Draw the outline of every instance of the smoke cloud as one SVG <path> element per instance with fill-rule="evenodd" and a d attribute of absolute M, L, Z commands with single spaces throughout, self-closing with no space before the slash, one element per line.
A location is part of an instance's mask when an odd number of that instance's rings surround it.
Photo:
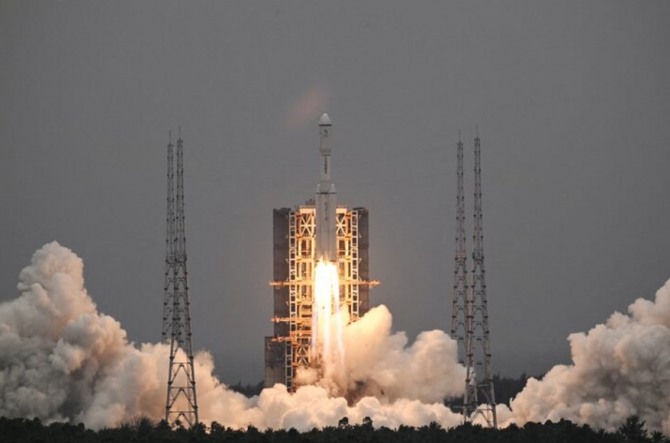
<path fill-rule="evenodd" d="M 99 312 L 84 288 L 83 261 L 68 249 L 53 242 L 36 251 L 29 265 L 19 274 L 19 298 L 0 304 L 0 417 L 38 417 L 45 421 L 81 422 L 94 429 L 115 426 L 143 415 L 159 421 L 164 415 L 169 348 L 162 344 L 132 344 L 117 320 Z M 214 367 L 210 353 L 200 352 L 194 357 L 201 420 L 208 424 L 214 421 L 228 427 L 293 428 L 301 430 L 334 425 L 345 415 L 354 424 L 369 416 L 377 426 L 424 425 L 434 421 L 445 427 L 457 426 L 463 418 L 442 405 L 442 398 L 463 395 L 464 368 L 457 363 L 456 343 L 440 330 L 422 332 L 411 346 L 404 332 L 392 333 L 392 316 L 385 306 L 372 308 L 362 319 L 344 328 L 345 351 L 344 366 L 319 378 L 308 371 L 299 375 L 315 382 L 290 395 L 282 384 L 277 385 L 250 399 L 230 390 L 213 375 Z M 569 335 L 573 364 L 554 366 L 541 381 L 532 379 L 511 404 L 512 410 L 498 406 L 498 416 L 501 424 L 568 420 L 612 431 L 634 413 L 646 421 L 648 429 L 670 433 L 670 279 L 657 293 L 654 301 L 639 299 L 629 306 L 627 315 L 615 313 L 604 323 L 587 332 Z"/>
<path fill-rule="evenodd" d="M 513 421 L 522 424 L 529 421 L 542 422 L 549 420 L 567 419 L 574 422 L 613 431 L 629 416 L 635 414 L 645 421 L 649 431 L 659 430 L 670 436 L 670 280 L 656 292 L 655 301 L 639 299 L 628 307 L 628 315 L 616 312 L 603 324 L 599 324 L 586 333 L 574 333 L 569 336 L 573 364 L 569 365 L 558 365 L 551 369 L 541 381 L 531 379 L 521 393 L 512 401 Z"/>
<path fill-rule="evenodd" d="M 342 396 L 352 400 L 367 396 L 393 401 L 401 399 L 417 400 L 426 403 L 442 402 L 444 398 L 460 396 L 464 391 L 465 368 L 457 362 L 457 343 L 442 331 L 438 330 L 422 332 L 411 346 L 408 346 L 408 338 L 404 332 L 392 333 L 392 315 L 384 304 L 371 309 L 362 319 L 347 326 L 344 331 L 344 367 L 335 366 L 320 379 L 312 369 L 298 374 L 298 380 L 314 383 L 327 389 L 331 394 Z"/>
<path fill-rule="evenodd" d="M 18 298 L 0 305 L 0 417 L 38 417 L 43 420 L 81 422 L 92 428 L 112 427 L 141 415 L 160 420 L 164 415 L 169 348 L 162 344 L 143 344 L 138 346 L 128 341 L 127 334 L 116 319 L 98 312 L 84 286 L 83 263 L 72 251 L 53 242 L 36 251 L 29 265 L 20 273 L 18 289 L 21 293 Z M 200 352 L 195 357 L 200 419 L 206 423 L 217 421 L 222 425 L 237 428 L 253 425 L 259 428 L 294 428 L 301 430 L 334 425 L 345 415 L 355 424 L 367 416 L 378 426 L 424 425 L 434 421 L 446 427 L 456 426 L 462 419 L 440 403 L 445 396 L 462 394 L 463 367 L 456 363 L 456 344 L 441 331 L 423 332 L 410 347 L 404 333 L 391 333 L 391 315 L 384 306 L 371 310 L 362 320 L 345 328 L 346 356 L 345 371 L 317 385 L 305 386 L 290 395 L 282 384 L 266 389 L 258 397 L 248 398 L 229 390 L 213 374 L 213 360 L 208 352 Z"/>

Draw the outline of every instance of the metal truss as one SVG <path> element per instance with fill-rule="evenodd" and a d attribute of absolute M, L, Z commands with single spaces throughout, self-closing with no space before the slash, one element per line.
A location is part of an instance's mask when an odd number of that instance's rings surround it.
<path fill-rule="evenodd" d="M 481 168 L 481 147 L 479 135 L 475 139 L 474 221 L 473 248 L 472 256 L 473 264 L 471 278 L 468 282 L 465 231 L 465 216 L 463 180 L 464 171 L 463 152 L 463 143 L 459 140 L 457 147 L 457 224 L 454 279 L 452 298 L 452 318 L 451 337 L 457 341 L 464 358 L 466 373 L 463 413 L 465 421 L 474 422 L 482 418 L 489 427 L 497 428 L 496 407 L 491 365 L 490 335 L 488 320 L 484 259 Z"/>
<path fill-rule="evenodd" d="M 171 142 L 168 146 L 168 188 L 167 245 L 163 325 L 162 340 L 168 342 L 167 331 L 170 330 L 170 349 L 165 420 L 172 425 L 182 424 L 190 427 L 198 423 L 198 411 L 193 356 L 189 293 L 188 282 L 185 225 L 183 166 L 183 140 L 178 138 L 176 153 L 177 160 L 176 173 L 176 184 L 174 180 L 173 148 Z"/>
<path fill-rule="evenodd" d="M 312 366 L 311 348 L 313 295 L 313 278 L 317 260 L 315 256 L 315 209 L 313 205 L 305 205 L 289 211 L 288 246 L 288 281 L 270 282 L 274 286 L 288 286 L 289 318 L 274 317 L 273 322 L 287 322 L 289 326 L 289 337 L 274 337 L 276 341 L 285 342 L 284 352 L 285 360 L 285 384 L 290 391 L 297 388 L 294 378 L 298 369 Z M 337 241 L 337 262 L 340 278 L 340 304 L 347 307 L 351 321 L 356 321 L 359 317 L 359 289 L 361 285 L 375 286 L 377 281 L 363 281 L 359 279 L 359 250 L 358 211 L 338 208 L 336 213 L 337 223 L 336 227 Z"/>

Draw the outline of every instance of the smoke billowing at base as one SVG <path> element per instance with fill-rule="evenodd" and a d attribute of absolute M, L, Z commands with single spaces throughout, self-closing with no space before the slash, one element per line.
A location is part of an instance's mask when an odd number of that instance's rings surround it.
<path fill-rule="evenodd" d="M 30 264 L 19 275 L 20 298 L 0 305 L 0 417 L 38 417 L 42 420 L 80 422 L 91 428 L 113 427 L 142 415 L 157 420 L 164 418 L 169 346 L 161 344 L 132 344 L 118 321 L 99 312 L 84 287 L 83 261 L 71 251 L 54 242 L 46 245 L 35 253 Z M 301 430 L 334 425 L 346 415 L 352 422 L 361 422 L 367 415 L 378 425 L 396 427 L 403 424 L 420 426 L 435 421 L 446 427 L 457 425 L 462 418 L 441 404 L 442 398 L 461 394 L 464 368 L 457 364 L 456 344 L 442 331 L 425 332 L 408 348 L 405 333 L 391 333 L 391 315 L 384 306 L 372 310 L 365 318 L 345 329 L 344 336 L 347 355 L 345 362 L 347 377 L 339 378 L 345 385 L 335 385 L 332 380 L 324 380 L 321 385 L 305 386 L 290 395 L 284 386 L 277 385 L 250 399 L 227 389 L 213 374 L 213 358 L 206 352 L 197 353 L 194 363 L 197 383 L 200 420 L 208 424 L 214 420 L 225 426 L 240 428 L 250 425 L 260 428 L 294 428 Z M 343 396 L 332 396 L 330 392 L 355 389 L 356 401 L 351 406 Z"/>
<path fill-rule="evenodd" d="M 587 424 L 610 431 L 614 430 L 631 415 L 637 415 L 644 420 L 649 431 L 661 430 L 666 436 L 670 435 L 670 279 L 656 292 L 655 301 L 638 299 L 628 307 L 628 315 L 616 312 L 603 324 L 599 324 L 586 333 L 574 333 L 569 336 L 573 365 L 556 365 L 540 381 L 531 378 L 524 389 L 511 403 L 515 422 L 540 421 L 566 419 L 581 424 Z"/>
<path fill-rule="evenodd" d="M 118 321 L 99 312 L 84 288 L 83 261 L 68 249 L 54 242 L 39 249 L 19 276 L 20 297 L 0 305 L 0 417 L 37 417 L 45 421 L 81 422 L 92 428 L 113 427 L 142 415 L 157 420 L 164 418 L 169 348 L 162 344 L 132 344 Z M 375 426 L 424 425 L 434 421 L 447 428 L 462 424 L 462 417 L 443 405 L 443 399 L 463 395 L 464 367 L 457 363 L 457 344 L 441 330 L 422 332 L 411 346 L 403 332 L 392 333 L 392 316 L 386 307 L 378 305 L 357 322 L 345 327 L 343 335 L 345 354 L 343 367 L 320 380 L 307 371 L 300 376 L 315 382 L 290 394 L 282 384 L 263 390 L 259 397 L 247 398 L 226 388 L 213 374 L 213 361 L 206 351 L 195 356 L 200 418 L 206 425 L 214 420 L 227 427 L 292 428 L 302 430 L 335 425 L 345 416 L 354 424 L 370 416 Z M 655 302 L 639 299 L 629 307 L 629 315 L 614 313 L 606 323 L 569 337 L 574 364 L 556 366 L 540 381 L 531 379 L 523 391 L 512 401 L 512 412 L 502 405 L 497 408 L 501 424 L 565 419 L 612 431 L 634 413 L 647 422 L 647 429 L 670 433 L 670 281 L 657 292 Z"/>

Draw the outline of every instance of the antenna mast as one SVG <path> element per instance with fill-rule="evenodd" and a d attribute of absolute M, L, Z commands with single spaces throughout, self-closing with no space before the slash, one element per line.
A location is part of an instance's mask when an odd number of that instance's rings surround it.
<path fill-rule="evenodd" d="M 166 421 L 172 425 L 184 424 L 190 427 L 198 422 L 198 414 L 190 323 L 190 304 L 188 290 L 188 275 L 186 263 L 187 258 L 186 249 L 183 168 L 183 141 L 180 136 L 177 142 L 176 156 L 177 160 L 176 185 L 174 181 L 173 147 L 171 142 L 168 146 L 168 194 L 167 245 L 163 331 L 163 342 L 168 343 L 167 331 L 170 331 L 169 341 L 170 345 L 169 370 L 167 388 Z"/>

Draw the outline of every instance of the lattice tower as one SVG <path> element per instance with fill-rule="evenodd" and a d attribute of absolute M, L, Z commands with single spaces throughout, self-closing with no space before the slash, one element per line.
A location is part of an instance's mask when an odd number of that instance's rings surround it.
<path fill-rule="evenodd" d="M 455 256 L 454 279 L 452 298 L 452 312 L 451 335 L 452 339 L 456 340 L 461 354 L 465 354 L 466 318 L 465 309 L 466 309 L 468 285 L 467 276 L 467 259 L 465 225 L 464 170 L 464 150 L 463 145 L 459 135 L 459 140 L 457 144 L 457 186 Z"/>
<path fill-rule="evenodd" d="M 163 313 L 162 332 L 161 339 L 164 344 L 169 344 L 171 339 L 172 321 L 172 307 L 174 303 L 174 249 L 176 232 L 175 229 L 175 207 L 174 184 L 174 146 L 170 140 L 167 149 L 167 207 L 166 230 L 166 252 L 165 271 L 164 292 Z"/>
<path fill-rule="evenodd" d="M 172 264 L 172 269 L 166 272 L 166 287 L 171 286 L 171 295 L 167 289 L 165 299 L 172 297 L 171 318 L 171 324 L 170 347 L 166 410 L 166 421 L 176 426 L 177 422 L 190 427 L 199 422 L 193 359 L 192 340 L 188 281 L 185 226 L 184 193 L 183 142 L 180 136 L 177 142 L 176 156 L 177 160 L 173 220 L 170 222 L 170 196 L 172 191 L 168 189 L 168 255 L 166 259 L 166 268 Z M 168 147 L 168 184 L 173 176 L 170 145 Z M 174 236 L 171 243 L 169 236 L 172 223 L 174 227 Z M 172 258 L 169 257 L 172 250 Z"/>
<path fill-rule="evenodd" d="M 481 416 L 489 426 L 496 428 L 497 424 L 494 389 L 492 377 L 490 339 L 488 319 L 484 259 L 482 209 L 481 156 L 480 138 L 477 133 L 475 140 L 474 156 L 475 160 L 474 170 L 475 174 L 473 251 L 472 255 L 473 261 L 472 277 L 467 299 L 466 308 L 466 387 L 464 399 L 464 414 L 467 420 L 474 421 Z"/>

